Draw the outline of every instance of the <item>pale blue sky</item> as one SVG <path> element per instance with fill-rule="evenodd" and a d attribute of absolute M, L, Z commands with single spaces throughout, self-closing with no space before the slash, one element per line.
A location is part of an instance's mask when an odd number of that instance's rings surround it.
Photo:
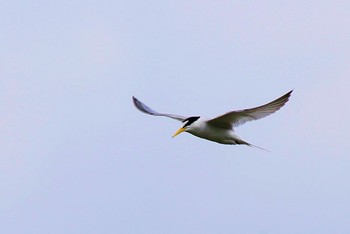
<path fill-rule="evenodd" d="M 0 233 L 48 233 L 238 233 L 243 234 L 350 233 L 350 152 L 349 147 L 350 91 L 350 1 L 197 1 L 193 0 L 165 1 L 5 1 L 0 6 Z M 173 139 L 171 135 L 182 125 L 174 120 L 143 115 L 133 107 L 130 97 L 134 95 L 156 110 L 183 115 L 199 115 L 213 117 L 226 111 L 260 105 L 279 97 L 291 89 L 295 90 L 288 104 L 277 113 L 265 119 L 248 123 L 236 129 L 237 133 L 247 141 L 270 150 L 271 153 L 243 146 L 227 146 L 203 140 L 184 133 Z"/>

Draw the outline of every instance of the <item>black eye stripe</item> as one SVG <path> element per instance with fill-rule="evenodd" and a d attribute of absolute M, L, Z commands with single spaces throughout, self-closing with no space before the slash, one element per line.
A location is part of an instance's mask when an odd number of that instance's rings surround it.
<path fill-rule="evenodd" d="M 192 116 L 194 117 L 190 117 L 184 120 L 183 122 L 187 122 L 183 127 L 189 126 L 190 125 L 194 122 L 198 120 L 200 117 L 198 116 Z"/>

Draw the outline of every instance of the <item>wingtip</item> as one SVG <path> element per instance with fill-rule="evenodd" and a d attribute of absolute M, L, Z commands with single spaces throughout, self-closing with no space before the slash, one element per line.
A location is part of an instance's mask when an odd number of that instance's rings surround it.
<path fill-rule="evenodd" d="M 294 90 L 293 88 L 292 90 L 291 90 L 282 96 L 281 98 L 286 98 L 288 101 L 291 95 Z"/>
<path fill-rule="evenodd" d="M 294 89 L 291 89 L 287 94 L 288 96 L 289 94 L 289 96 L 293 93 Z"/>
<path fill-rule="evenodd" d="M 138 105 L 139 101 L 135 96 L 132 96 L 132 101 L 135 107 L 137 107 L 139 109 Z"/>
<path fill-rule="evenodd" d="M 132 96 L 132 99 L 134 103 L 136 103 L 140 101 L 134 96 Z"/>

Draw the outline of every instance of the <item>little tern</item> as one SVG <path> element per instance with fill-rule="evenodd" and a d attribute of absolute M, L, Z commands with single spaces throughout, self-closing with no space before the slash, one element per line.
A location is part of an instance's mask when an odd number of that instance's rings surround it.
<path fill-rule="evenodd" d="M 210 119 L 206 119 L 200 116 L 192 116 L 188 117 L 172 114 L 168 114 L 157 112 L 146 105 L 133 96 L 133 103 L 138 110 L 144 113 L 155 116 L 162 116 L 174 119 L 183 122 L 183 126 L 171 137 L 174 137 L 183 132 L 187 132 L 195 136 L 222 144 L 230 144 L 232 145 L 241 144 L 264 149 L 245 141 L 235 134 L 234 127 L 237 127 L 249 121 L 261 119 L 275 112 L 285 105 L 289 99 L 293 90 L 289 91 L 289 92 L 273 101 L 263 105 L 253 108 L 234 111 L 231 111 L 217 117 Z"/>

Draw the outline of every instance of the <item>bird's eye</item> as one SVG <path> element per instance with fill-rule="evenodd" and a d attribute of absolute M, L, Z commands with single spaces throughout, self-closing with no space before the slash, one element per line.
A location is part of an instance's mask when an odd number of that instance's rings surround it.
<path fill-rule="evenodd" d="M 188 120 L 184 125 L 183 128 L 184 128 L 190 125 L 191 124 Z"/>
<path fill-rule="evenodd" d="M 190 117 L 184 120 L 183 122 L 186 122 L 184 126 L 182 127 L 184 128 L 190 125 L 196 121 L 201 117 L 198 116 L 192 116 L 194 117 Z"/>

